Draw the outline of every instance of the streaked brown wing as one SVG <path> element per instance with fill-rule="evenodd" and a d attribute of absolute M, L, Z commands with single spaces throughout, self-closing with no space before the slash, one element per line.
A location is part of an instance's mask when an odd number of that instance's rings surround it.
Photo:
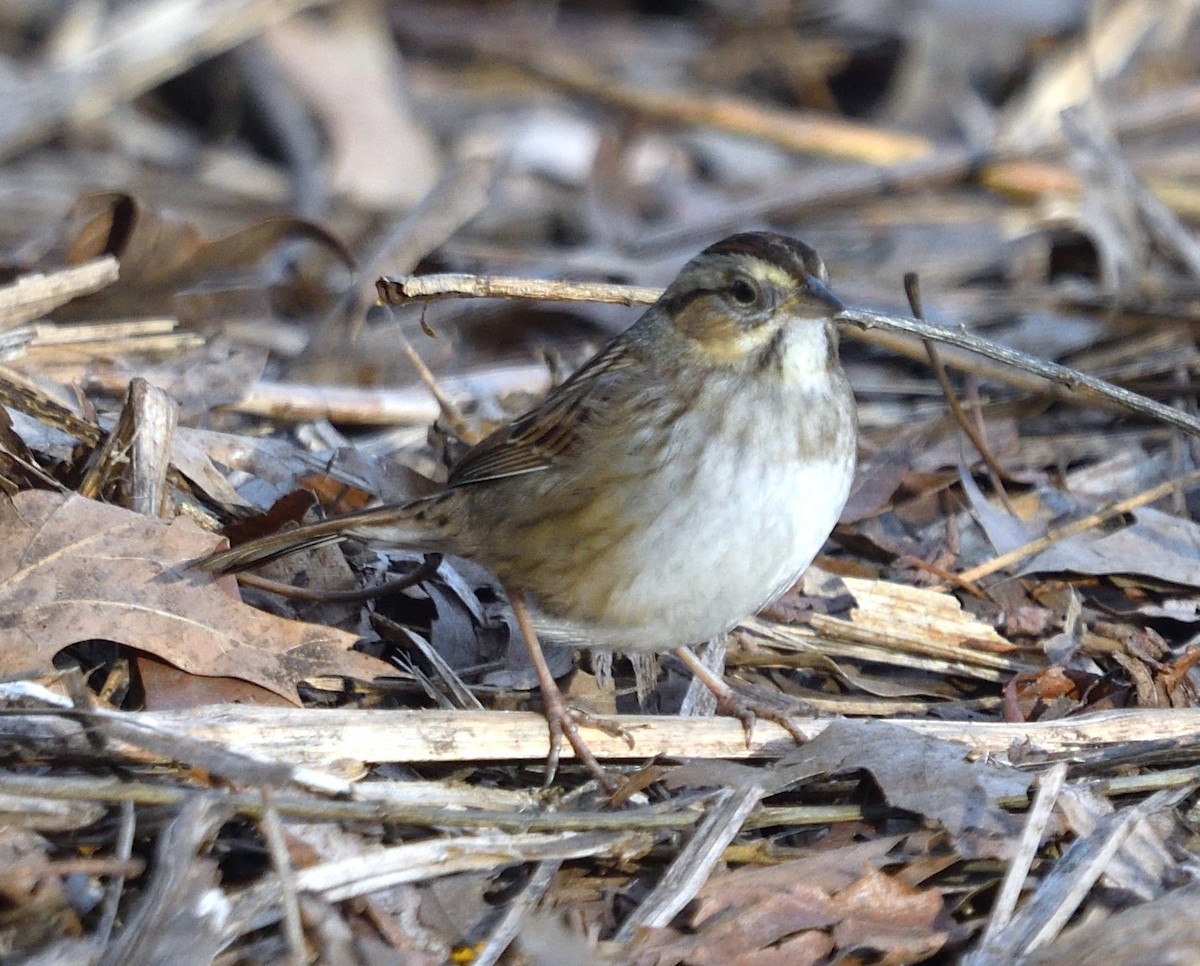
<path fill-rule="evenodd" d="M 591 359 L 569 379 L 551 393 L 536 407 L 475 445 L 451 469 L 447 485 L 453 487 L 545 470 L 566 454 L 577 440 L 582 424 L 593 410 L 604 406 L 612 385 L 609 375 L 637 364 L 622 340 L 618 339 Z"/>

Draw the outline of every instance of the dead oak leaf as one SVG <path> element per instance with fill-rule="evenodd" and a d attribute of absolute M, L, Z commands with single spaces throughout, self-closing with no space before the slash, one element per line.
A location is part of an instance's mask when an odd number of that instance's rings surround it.
<path fill-rule="evenodd" d="M 871 841 L 829 850 L 773 866 L 748 866 L 714 875 L 697 894 L 690 918 L 691 931 L 685 934 L 670 928 L 639 930 L 631 960 L 639 966 L 773 966 L 826 963 L 835 945 L 832 931 L 859 912 L 853 902 L 855 887 L 879 865 L 900 839 L 896 836 L 885 836 Z M 848 933 L 855 939 L 862 933 L 874 938 L 883 930 L 873 927 Z"/>
<path fill-rule="evenodd" d="M 72 301 L 55 312 L 55 319 L 103 319 L 160 314 L 176 315 L 188 322 L 208 322 L 245 311 L 250 294 L 263 294 L 269 286 L 265 276 L 254 269 L 282 244 L 304 241 L 316 246 L 346 268 L 354 267 L 350 253 L 334 235 L 319 224 L 288 215 L 262 219 L 221 238 L 206 238 L 194 224 L 163 213 L 126 192 L 113 191 L 83 195 L 67 219 L 64 258 L 71 266 L 103 254 L 116 255 L 120 264 L 120 280 L 101 291 Z"/>
<path fill-rule="evenodd" d="M 877 954 L 871 961 L 887 966 L 920 961 L 937 952 L 949 938 L 944 928 L 943 901 L 937 889 L 920 889 L 878 870 L 871 870 L 832 899 L 841 916 L 833 931 L 837 947 L 843 951 L 868 949 Z"/>
<path fill-rule="evenodd" d="M 0 562 L 0 675 L 49 671 L 54 655 L 65 646 L 90 639 L 112 640 L 146 651 L 190 673 L 248 680 L 297 703 L 296 683 L 315 675 L 343 675 L 368 679 L 389 672 L 390 666 L 350 649 L 357 638 L 337 629 L 282 619 L 242 604 L 209 576 L 186 569 L 186 563 L 213 550 L 214 538 L 185 517 L 167 522 L 78 496 L 28 490 L 0 503 L 0 540 L 7 551 Z"/>

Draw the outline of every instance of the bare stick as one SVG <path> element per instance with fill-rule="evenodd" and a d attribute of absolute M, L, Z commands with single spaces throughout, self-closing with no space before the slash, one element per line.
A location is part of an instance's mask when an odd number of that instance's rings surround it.
<path fill-rule="evenodd" d="M 932 342 L 953 346 L 999 362 L 1004 367 L 1028 372 L 1072 392 L 1065 401 L 1078 397 L 1093 399 L 1164 422 L 1195 436 L 1200 436 L 1200 419 L 1179 410 L 1087 374 L 999 344 L 959 328 L 949 328 L 906 317 L 858 309 L 845 309 L 835 317 L 850 333 L 871 341 L 865 334 L 873 330 L 911 335 Z M 654 302 L 662 291 L 630 286 L 603 285 L 466 275 L 382 278 L 376 283 L 382 299 L 396 305 L 411 297 L 432 298 L 451 296 L 603 301 L 627 304 Z M 987 375 L 1019 386 L 1023 390 L 1034 391 L 1027 379 L 1005 376 L 1003 368 L 989 371 Z M 954 368 L 964 368 L 960 361 L 948 355 L 943 360 Z"/>
<path fill-rule="evenodd" d="M 473 445 L 482 439 L 482 435 L 474 430 L 466 420 L 458 407 L 441 387 L 436 377 L 413 346 L 401 327 L 397 325 L 393 330 L 393 335 L 399 342 L 401 349 L 417 373 L 419 377 L 436 401 L 442 414 L 457 437 L 468 445 Z"/>
<path fill-rule="evenodd" d="M 274 870 L 278 887 L 284 935 L 288 949 L 290 962 L 296 966 L 306 963 L 304 935 L 296 885 L 296 879 L 289 855 L 281 820 L 274 806 L 272 788 L 264 785 L 261 789 L 262 810 L 258 823 Z"/>
<path fill-rule="evenodd" d="M 661 289 L 614 284 L 451 273 L 442 274 L 385 276 L 375 283 L 381 299 L 388 304 L 401 305 L 414 300 L 433 300 L 450 297 L 516 298 L 555 301 L 576 301 L 613 303 L 629 305 L 654 303 L 661 294 Z"/>
<path fill-rule="evenodd" d="M 998 344 L 960 329 L 950 329 L 913 319 L 856 309 L 847 309 L 838 314 L 836 321 L 864 330 L 878 329 L 908 333 L 926 339 L 958 347 L 1039 376 L 1049 381 L 1063 386 L 1081 396 L 1090 396 L 1108 400 L 1126 409 L 1161 421 L 1195 436 L 1200 436 L 1200 419 L 1151 399 L 1084 373 Z"/>
<path fill-rule="evenodd" d="M 489 201 L 495 169 L 495 162 L 482 158 L 469 158 L 448 169 L 414 209 L 403 216 L 389 221 L 363 254 L 360 278 L 368 278 L 388 269 L 411 272 L 426 255 L 442 244 L 483 209 Z M 365 310 L 369 304 L 368 294 L 357 284 L 330 314 L 331 319 L 343 314 L 350 319 L 352 337 L 357 338 L 365 321 Z"/>
<path fill-rule="evenodd" d="M 362 425 L 428 424 L 437 418 L 441 410 L 424 386 L 411 385 L 390 389 L 260 382 L 250 387 L 243 399 L 222 408 L 284 421 L 327 419 L 334 422 Z M 501 395 L 517 391 L 544 393 L 550 388 L 550 375 L 545 365 L 526 364 L 440 378 L 439 385 L 453 402 L 487 394 Z M 124 385 L 119 378 L 111 381 L 94 380 L 93 384 L 104 387 Z"/>
<path fill-rule="evenodd" d="M 995 955 L 997 951 L 990 948 L 995 944 L 995 938 L 1011 920 L 1024 885 L 1053 812 L 1054 807 L 1067 776 L 1066 762 L 1058 762 L 1039 776 L 1037 796 L 1027 818 L 1024 832 L 1004 878 L 980 945 L 980 951 Z"/>
<path fill-rule="evenodd" d="M 59 306 L 77 297 L 97 291 L 116 281 L 118 277 L 118 264 L 115 258 L 109 255 L 75 266 L 44 274 L 31 274 L 22 276 L 10 284 L 0 288 L 0 328 L 7 329 L 40 318 Z"/>
<path fill-rule="evenodd" d="M 712 805 L 687 844 L 679 853 L 653 889 L 623 923 L 615 937 L 617 942 L 630 942 L 639 927 L 665 927 L 696 896 L 735 837 L 741 832 L 746 820 L 763 798 L 764 788 L 752 783 L 740 787 L 720 789 Z"/>

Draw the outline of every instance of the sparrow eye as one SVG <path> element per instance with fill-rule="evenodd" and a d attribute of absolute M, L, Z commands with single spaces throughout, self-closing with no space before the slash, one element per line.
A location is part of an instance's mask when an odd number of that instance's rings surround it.
<path fill-rule="evenodd" d="M 737 278 L 729 285 L 729 292 L 735 301 L 743 305 L 750 305 L 756 301 L 758 297 L 758 290 L 752 283 L 743 278 Z"/>

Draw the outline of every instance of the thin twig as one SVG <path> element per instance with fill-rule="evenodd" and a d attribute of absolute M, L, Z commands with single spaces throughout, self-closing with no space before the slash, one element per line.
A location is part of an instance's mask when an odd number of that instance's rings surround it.
<path fill-rule="evenodd" d="M 47 273 L 27 274 L 0 288 L 0 329 L 7 330 L 42 317 L 57 307 L 77 297 L 95 292 L 117 281 L 119 272 L 117 260 L 110 254 L 78 265 Z"/>
<path fill-rule="evenodd" d="M 960 328 L 947 328 L 916 319 L 859 309 L 845 309 L 834 318 L 852 334 L 876 331 L 905 334 L 958 348 L 1003 364 L 1001 368 L 988 370 L 987 375 L 1016 385 L 1026 391 L 1036 391 L 1028 379 L 1004 375 L 1005 371 L 1014 369 L 1030 373 L 1070 391 L 1063 399 L 1078 402 L 1080 397 L 1103 401 L 1118 408 L 1141 414 L 1200 437 L 1200 419 L 1189 414 L 1093 376 L 996 343 Z M 503 297 L 577 299 L 584 297 L 572 283 L 519 279 L 503 279 Z M 438 280 L 429 294 L 495 298 L 500 291 L 494 284 L 499 280 L 482 276 L 456 276 L 453 284 Z M 408 291 L 419 292 L 421 287 L 412 276 L 393 279 L 380 279 L 377 283 L 382 300 L 396 304 L 408 297 Z M 610 286 L 609 301 L 631 303 L 653 302 L 662 291 L 627 286 Z M 946 363 L 957 368 L 963 367 L 957 359 L 947 358 Z"/>
<path fill-rule="evenodd" d="M 981 600 L 988 599 L 986 594 L 971 582 L 965 580 L 959 575 L 942 567 L 914 555 L 903 554 L 897 560 L 898 564 L 907 565 L 933 575 L 944 582 L 964 591 Z"/>
<path fill-rule="evenodd" d="M 472 960 L 473 966 L 493 966 L 520 933 L 521 927 L 528 916 L 543 899 L 563 863 L 558 859 L 549 859 L 539 863 L 518 896 L 509 902 L 503 917 L 492 929 L 486 942 Z"/>
<path fill-rule="evenodd" d="M 262 809 L 258 824 L 267 848 L 277 880 L 284 932 L 293 966 L 302 966 L 306 962 L 304 932 L 301 919 L 296 881 L 279 815 L 274 806 L 273 789 L 264 785 L 260 790 Z"/>
<path fill-rule="evenodd" d="M 385 304 L 404 305 L 416 300 L 429 301 L 451 297 L 506 298 L 569 302 L 573 301 L 609 303 L 629 305 L 654 303 L 661 294 L 661 289 L 616 284 L 453 273 L 438 274 L 385 276 L 377 280 L 376 285 L 380 298 Z"/>
<path fill-rule="evenodd" d="M 415 269 L 421 260 L 451 237 L 489 203 L 495 171 L 495 161 L 482 157 L 472 157 L 451 166 L 410 212 L 386 223 L 378 235 L 366 244 L 361 259 L 360 278 L 370 278 L 386 270 L 407 272 Z M 357 339 L 365 319 L 365 310 L 372 300 L 359 284 L 330 312 L 329 320 L 344 316 L 350 320 L 350 336 Z"/>
<path fill-rule="evenodd" d="M 930 339 L 923 339 L 929 361 L 947 404 L 957 423 L 980 455 L 988 469 L 995 490 L 1006 510 L 1011 514 L 1015 514 L 1015 510 L 1002 483 L 1003 472 L 983 437 L 964 410 L 958 400 L 936 347 Z M 914 318 L 925 321 L 918 274 L 914 271 L 904 274 L 904 287 Z"/>
<path fill-rule="evenodd" d="M 935 143 L 922 136 L 834 117 L 819 112 L 769 107 L 758 101 L 709 91 L 701 93 L 659 89 L 640 84 L 624 83 L 571 52 L 561 51 L 546 45 L 516 46 L 468 34 L 464 43 L 480 55 L 494 57 L 571 94 L 594 101 L 643 119 L 672 124 L 704 125 L 735 134 L 762 139 L 790 151 L 813 152 L 846 159 L 868 161 L 879 164 L 923 158 L 935 151 Z"/>
<path fill-rule="evenodd" d="M 1037 795 L 1027 817 L 1024 832 L 1004 878 L 1000 892 L 993 904 L 992 911 L 979 948 L 987 952 L 1002 929 L 1009 924 L 1016 908 L 1022 886 L 1025 882 L 1067 776 L 1067 765 L 1060 761 L 1039 776 Z"/>
<path fill-rule="evenodd" d="M 1028 372 L 1066 388 L 1081 397 L 1091 397 L 1108 401 L 1124 409 L 1158 420 L 1195 436 L 1200 436 L 1200 419 L 1144 396 L 1082 372 L 995 343 L 961 329 L 950 329 L 912 319 L 859 309 L 847 309 L 838 314 L 836 320 L 853 329 L 901 332 L 964 349 L 1016 369 Z"/>
<path fill-rule="evenodd" d="M 443 390 L 433 373 L 413 346 L 401 326 L 397 325 L 393 329 L 393 334 L 398 341 L 401 349 L 412 365 L 423 383 L 437 402 L 441 412 L 455 434 L 462 441 L 472 445 L 480 441 L 481 437 L 468 423 L 457 406 Z"/>
<path fill-rule="evenodd" d="M 751 812 L 757 807 L 765 792 L 763 786 L 749 784 L 739 787 L 721 789 L 688 843 L 679 853 L 655 886 L 623 923 L 615 937 L 618 942 L 629 942 L 639 927 L 665 927 L 693 899 L 709 877 L 734 837 L 739 834 Z"/>
<path fill-rule="evenodd" d="M 125 875 L 119 872 L 111 877 L 105 888 L 105 894 L 101 910 L 100 920 L 95 933 L 98 948 L 105 948 L 109 942 L 118 914 L 125 883 Z M 133 801 L 127 800 L 121 803 L 120 814 L 117 836 L 113 851 L 113 859 L 119 862 L 128 862 L 131 858 L 136 823 Z"/>
<path fill-rule="evenodd" d="M 307 421 L 325 419 L 335 423 L 362 425 L 428 424 L 438 417 L 440 409 L 423 386 L 412 385 L 389 389 L 284 383 L 259 382 L 249 388 L 243 399 L 220 408 L 247 414 L 265 416 L 278 421 Z M 529 364 L 489 369 L 441 379 L 440 386 L 451 398 L 476 399 L 484 395 L 500 396 L 513 392 L 545 393 L 551 385 L 546 366 Z M 107 389 L 109 383 L 96 379 L 92 385 Z M 119 379 L 112 382 L 113 388 L 124 383 Z"/>

